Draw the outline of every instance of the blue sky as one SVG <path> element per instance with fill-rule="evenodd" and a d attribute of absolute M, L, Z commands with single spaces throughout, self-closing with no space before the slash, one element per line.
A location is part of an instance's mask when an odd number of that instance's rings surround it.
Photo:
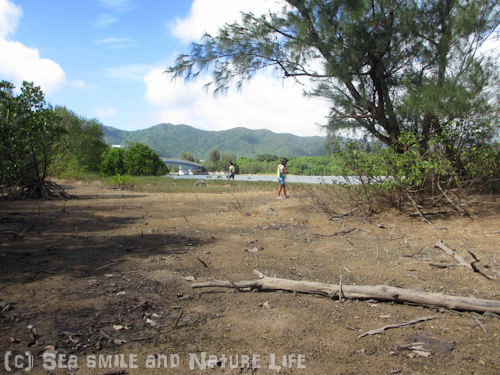
<path fill-rule="evenodd" d="M 225 96 L 215 98 L 201 87 L 210 77 L 203 77 L 194 83 L 172 82 L 162 72 L 171 65 L 178 54 L 188 52 L 190 42 L 199 40 L 204 31 L 213 33 L 226 22 L 235 21 L 242 10 L 250 10 L 256 14 L 279 9 L 283 4 L 275 0 L 122 0 L 0 0 L 0 78 L 19 86 L 23 80 L 32 81 L 45 92 L 47 101 L 53 105 L 62 105 L 82 116 L 99 119 L 102 124 L 129 131 L 147 128 L 161 123 L 186 124 L 205 130 L 223 130 L 241 126 L 253 129 L 268 129 L 277 133 L 290 133 L 303 136 L 324 135 L 317 124 L 324 124 L 328 111 L 327 103 L 302 97 L 302 86 L 260 74 L 240 92 L 232 90 Z"/>

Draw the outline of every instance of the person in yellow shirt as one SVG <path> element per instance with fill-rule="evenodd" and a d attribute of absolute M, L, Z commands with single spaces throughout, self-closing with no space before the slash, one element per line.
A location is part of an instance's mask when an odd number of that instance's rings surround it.
<path fill-rule="evenodd" d="M 235 168 L 233 164 L 234 163 L 230 163 L 229 168 L 229 173 L 228 180 L 230 180 L 232 178 L 234 182 L 235 177 L 234 179 L 235 172 Z"/>
<path fill-rule="evenodd" d="M 278 194 L 277 199 L 284 199 L 289 197 L 291 196 L 286 194 L 286 184 L 285 186 L 287 175 L 287 171 L 286 167 L 288 160 L 289 159 L 284 158 L 281 160 L 281 164 L 278 167 L 277 172 L 277 176 L 279 184 Z M 282 198 L 281 196 L 281 192 L 283 191 L 284 196 Z"/>

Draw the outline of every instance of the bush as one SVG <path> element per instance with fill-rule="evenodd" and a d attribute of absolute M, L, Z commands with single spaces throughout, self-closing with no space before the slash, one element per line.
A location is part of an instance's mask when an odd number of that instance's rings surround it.
<path fill-rule="evenodd" d="M 111 178 L 107 183 L 108 185 L 115 186 L 122 190 L 129 190 L 133 189 L 136 184 L 138 183 L 138 179 L 133 177 L 129 175 L 116 175 L 111 177 Z"/>
<path fill-rule="evenodd" d="M 141 143 L 134 143 L 127 151 L 125 155 L 125 168 L 128 174 L 137 176 L 154 175 L 152 176 L 164 175 L 168 173 L 168 169 L 157 153 L 146 145 Z"/>
<path fill-rule="evenodd" d="M 469 214 L 463 203 L 473 194 L 493 191 L 498 188 L 498 181 L 500 177 L 500 151 L 496 145 L 486 144 L 481 146 L 465 147 L 458 153 L 458 157 L 451 160 L 437 138 L 432 136 L 429 140 L 430 147 L 428 151 L 422 153 L 414 134 L 404 133 L 398 141 L 404 146 L 404 152 L 397 152 L 392 149 L 385 149 L 373 154 L 363 153 L 355 142 L 348 143 L 346 149 L 336 154 L 346 183 L 336 184 L 315 189 L 310 189 L 310 195 L 320 207 L 333 212 L 343 211 L 341 205 L 347 203 L 364 214 L 372 213 L 374 204 L 381 199 L 387 200 L 401 209 L 409 207 L 418 210 L 419 205 L 429 207 L 451 205 L 452 209 L 462 214 Z"/>
<path fill-rule="evenodd" d="M 168 169 L 157 153 L 146 145 L 141 143 L 135 143 L 129 149 L 117 148 L 112 148 L 107 151 L 104 156 L 103 161 L 100 166 L 100 176 L 126 175 L 143 176 L 150 175 L 155 176 L 168 174 Z"/>
<path fill-rule="evenodd" d="M 125 166 L 125 156 L 126 150 L 122 148 L 110 148 L 103 156 L 103 160 L 100 166 L 100 176 L 106 176 L 123 175 L 127 173 Z"/>

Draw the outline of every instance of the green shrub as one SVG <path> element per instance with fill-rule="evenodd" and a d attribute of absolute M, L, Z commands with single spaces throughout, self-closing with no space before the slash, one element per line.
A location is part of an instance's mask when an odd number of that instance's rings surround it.
<path fill-rule="evenodd" d="M 138 179 L 129 175 L 116 175 L 111 177 L 107 184 L 111 186 L 115 186 L 122 190 L 132 190 L 134 187 L 139 181 Z"/>
<path fill-rule="evenodd" d="M 156 176 L 168 174 L 168 169 L 157 153 L 146 145 L 141 143 L 135 143 L 126 151 L 124 164 L 128 174 L 136 176 L 142 176 L 149 175 Z"/>
<path fill-rule="evenodd" d="M 103 156 L 103 160 L 100 166 L 100 176 L 106 176 L 123 175 L 127 173 L 125 166 L 125 156 L 126 150 L 122 148 L 110 148 Z"/>

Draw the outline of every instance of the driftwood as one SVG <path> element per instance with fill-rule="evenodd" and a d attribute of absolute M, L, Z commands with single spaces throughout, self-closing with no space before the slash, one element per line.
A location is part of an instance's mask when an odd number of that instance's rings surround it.
<path fill-rule="evenodd" d="M 427 306 L 443 307 L 455 310 L 500 313 L 500 301 L 453 296 L 436 293 L 421 292 L 383 285 L 373 286 L 342 285 L 341 288 L 342 297 L 349 299 L 375 299 L 381 301 L 407 302 Z M 192 288 L 216 287 L 235 288 L 241 289 L 246 288 L 261 290 L 282 290 L 294 292 L 306 293 L 326 296 L 330 298 L 339 297 L 340 285 L 326 284 L 317 282 L 299 281 L 266 276 L 256 269 L 254 272 L 260 279 L 234 282 L 219 281 L 215 280 L 210 282 L 198 283 L 191 285 Z"/>
<path fill-rule="evenodd" d="M 474 259 L 474 261 L 470 263 L 466 262 L 464 258 L 456 253 L 456 252 L 447 247 L 440 239 L 435 245 L 436 248 L 440 248 L 441 249 L 447 254 L 451 256 L 457 261 L 459 265 L 465 267 L 474 272 L 478 272 L 474 264 L 475 263 L 479 261 L 474 254 L 472 254 L 469 250 L 469 252 Z"/>

